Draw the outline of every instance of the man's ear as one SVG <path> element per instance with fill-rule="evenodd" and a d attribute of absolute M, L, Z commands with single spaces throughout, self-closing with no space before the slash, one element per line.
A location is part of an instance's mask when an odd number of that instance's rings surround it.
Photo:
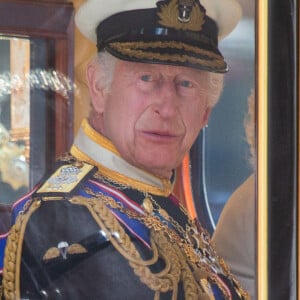
<path fill-rule="evenodd" d="M 202 123 L 202 128 L 206 126 L 209 120 L 210 115 L 212 111 L 212 107 L 210 106 L 208 107 L 207 107 L 205 112 L 203 116 Z"/>
<path fill-rule="evenodd" d="M 91 98 L 92 104 L 94 108 L 97 113 L 102 113 L 104 110 L 105 95 L 103 85 L 101 85 L 99 77 L 99 72 L 101 72 L 101 70 L 99 70 L 99 66 L 95 65 L 95 63 L 90 63 L 87 67 L 86 73 L 87 81 Z"/>

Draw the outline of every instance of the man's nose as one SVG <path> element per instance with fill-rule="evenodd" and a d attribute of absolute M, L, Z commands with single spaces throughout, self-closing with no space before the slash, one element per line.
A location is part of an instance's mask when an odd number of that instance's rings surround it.
<path fill-rule="evenodd" d="M 178 113 L 179 99 L 177 92 L 175 83 L 174 82 L 170 80 L 171 81 L 163 81 L 161 84 L 159 94 L 156 103 L 156 112 L 160 114 L 161 116 L 166 117 L 172 117 Z"/>

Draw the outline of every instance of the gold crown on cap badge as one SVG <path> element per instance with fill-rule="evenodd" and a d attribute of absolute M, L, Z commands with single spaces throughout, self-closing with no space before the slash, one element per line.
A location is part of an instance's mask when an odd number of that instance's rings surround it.
<path fill-rule="evenodd" d="M 159 10 L 157 14 L 160 19 L 159 23 L 165 27 L 174 28 L 178 30 L 182 30 L 201 31 L 203 23 L 204 23 L 205 11 L 204 9 L 197 0 L 170 0 L 168 1 L 161 1 L 157 4 Z"/>

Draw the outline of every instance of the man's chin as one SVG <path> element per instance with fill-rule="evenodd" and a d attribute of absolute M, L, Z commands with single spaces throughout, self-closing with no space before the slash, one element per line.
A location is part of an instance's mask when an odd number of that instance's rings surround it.
<path fill-rule="evenodd" d="M 139 166 L 141 168 L 149 173 L 150 173 L 159 177 L 168 178 L 168 179 L 171 177 L 173 169 L 176 168 L 177 163 L 167 163 L 166 159 L 162 161 L 158 160 L 155 160 L 155 156 L 152 160 L 148 161 L 140 161 Z"/>

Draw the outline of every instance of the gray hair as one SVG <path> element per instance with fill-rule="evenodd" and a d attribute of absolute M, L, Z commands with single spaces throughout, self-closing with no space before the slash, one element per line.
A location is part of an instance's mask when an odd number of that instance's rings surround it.
<path fill-rule="evenodd" d="M 102 51 L 97 54 L 97 56 L 91 61 L 97 66 L 99 82 L 103 88 L 105 92 L 109 92 L 111 87 L 111 84 L 113 79 L 115 68 L 117 62 L 117 58 L 116 58 L 107 52 L 106 51 Z"/>
<path fill-rule="evenodd" d="M 223 90 L 223 84 L 224 74 L 219 73 L 215 73 L 209 72 L 209 76 L 208 95 L 208 104 L 210 107 L 214 107 L 216 105 L 220 98 L 222 90 Z"/>
<path fill-rule="evenodd" d="M 103 89 L 104 93 L 109 93 L 110 91 L 113 78 L 116 64 L 117 60 L 116 58 L 105 51 L 101 51 L 91 60 L 90 64 L 94 65 L 96 68 L 97 73 L 98 83 Z M 93 104 L 91 100 L 91 103 L 89 115 L 89 120 L 96 130 L 97 128 L 97 121 L 96 121 L 99 117 L 99 115 L 95 109 Z M 99 128 L 99 132 L 101 131 Z"/>

